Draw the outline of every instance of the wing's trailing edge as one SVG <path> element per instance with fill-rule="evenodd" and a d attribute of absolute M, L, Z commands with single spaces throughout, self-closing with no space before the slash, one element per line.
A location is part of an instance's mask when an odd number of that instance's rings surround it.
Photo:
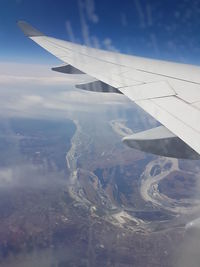
<path fill-rule="evenodd" d="M 185 149 L 189 148 L 190 154 L 196 155 L 186 158 L 193 158 L 200 153 L 200 67 L 189 65 L 150 59 L 126 55 L 92 48 L 80 45 L 46 36 L 24 21 L 19 21 L 18 24 L 26 36 L 27 36 L 46 50 L 61 60 L 71 68 L 72 73 L 73 68 L 94 78 L 104 84 L 124 94 L 151 115 L 157 120 L 178 138 L 182 140 L 181 144 L 185 144 Z M 65 72 L 64 68 L 57 68 L 57 71 Z M 172 153 L 168 154 L 176 157 L 176 153 Z M 176 146 L 179 151 L 181 146 Z M 177 157 L 182 156 L 178 152 Z M 90 85 L 85 87 L 90 89 Z M 148 152 L 154 152 L 153 150 Z"/>

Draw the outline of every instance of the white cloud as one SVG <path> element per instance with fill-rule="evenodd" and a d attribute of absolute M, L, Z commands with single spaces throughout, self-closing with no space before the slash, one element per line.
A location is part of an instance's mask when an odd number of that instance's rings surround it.
<path fill-rule="evenodd" d="M 95 4 L 94 0 L 85 0 L 85 5 L 88 17 L 88 19 L 94 23 L 98 23 L 99 22 L 99 18 L 96 13 L 95 10 Z"/>
<path fill-rule="evenodd" d="M 152 9 L 150 4 L 148 2 L 146 6 L 147 18 L 147 22 L 148 26 L 152 26 L 153 24 L 152 13 Z"/>
<path fill-rule="evenodd" d="M 83 41 L 86 46 L 93 47 L 100 49 L 103 45 L 107 50 L 118 52 L 118 51 L 114 46 L 111 39 L 110 38 L 106 38 L 102 41 L 96 36 L 91 34 L 90 32 L 90 28 L 91 24 L 96 24 L 99 22 L 99 18 L 95 11 L 95 4 L 94 0 L 78 0 L 79 15 L 81 28 L 82 35 Z M 72 28 L 70 21 L 66 21 L 66 26 L 67 32 L 71 41 L 74 42 L 76 39 L 73 33 Z"/>
<path fill-rule="evenodd" d="M 25 162 L 27 163 L 16 165 L 12 165 L 8 167 L 0 168 L 0 188 L 9 188 L 24 187 L 39 188 L 46 187 L 44 188 L 51 187 L 55 187 L 58 185 L 62 185 L 62 186 L 66 185 L 66 180 L 63 178 L 65 177 L 64 172 L 61 171 L 59 172 L 56 167 L 52 165 L 53 169 L 54 170 L 48 171 L 48 167 L 44 160 L 43 165 L 35 165 Z M 21 157 L 20 153 L 17 157 Z"/>
<path fill-rule="evenodd" d="M 120 94 L 102 93 L 89 92 L 87 91 L 76 89 L 68 78 L 62 78 L 66 74 L 52 73 L 47 66 L 5 63 L 7 64 L 0 64 L 0 86 L 0 112 L 1 116 L 6 118 L 11 117 L 44 118 L 53 119 L 68 118 L 75 119 L 80 117 L 84 113 L 89 113 L 96 114 L 96 117 L 101 116 L 106 116 L 106 114 L 113 113 L 118 114 L 130 108 L 133 109 L 133 114 L 135 114 L 135 120 L 138 120 L 142 125 L 149 124 L 153 125 L 156 121 L 149 116 L 144 114 L 132 101 Z M 5 75 L 9 69 L 10 70 L 9 74 Z M 24 71 L 24 76 L 22 75 Z"/>
<path fill-rule="evenodd" d="M 6 63 L 5 65 L 0 63 L 0 114 L 6 116 L 23 116 L 33 117 L 42 115 L 51 117 L 60 116 L 67 116 L 69 113 L 85 111 L 99 112 L 101 110 L 105 110 L 115 106 L 134 104 L 122 96 L 117 94 L 96 93 L 80 90 L 74 88 L 73 84 L 76 75 L 72 75 L 68 77 L 68 75 L 52 72 L 48 66 L 18 64 Z"/>
<path fill-rule="evenodd" d="M 51 70 L 51 66 L 47 65 L 36 65 L 26 64 L 6 63 L 0 63 L 0 86 L 5 85 L 25 85 L 29 84 L 34 85 L 72 85 L 78 83 L 82 83 L 91 81 L 96 80 L 91 77 L 87 75 L 72 75 L 60 73 Z"/>
<path fill-rule="evenodd" d="M 119 18 L 121 18 L 121 22 L 122 26 L 126 27 L 128 25 L 127 18 L 126 14 L 125 13 L 121 13 L 121 17 Z"/>
<path fill-rule="evenodd" d="M 136 9 L 137 10 L 140 22 L 140 26 L 141 28 L 145 28 L 146 26 L 145 19 L 145 15 L 143 11 L 142 4 L 141 6 L 140 0 L 134 0 Z"/>
<path fill-rule="evenodd" d="M 84 2 L 81 0 L 78 1 L 79 9 L 80 18 L 82 33 L 84 42 L 87 46 L 91 46 L 90 36 L 89 29 L 89 25 L 88 25 L 85 17 L 84 8 Z"/>
<path fill-rule="evenodd" d="M 8 168 L 4 168 L 0 169 L 0 186 L 2 186 L 2 184 L 9 184 L 13 182 L 13 173 L 12 169 Z"/>
<path fill-rule="evenodd" d="M 112 41 L 110 38 L 105 38 L 103 42 L 104 45 L 106 49 L 114 52 L 118 52 L 118 50 L 113 46 Z"/>
<path fill-rule="evenodd" d="M 69 37 L 69 40 L 73 42 L 75 42 L 75 39 L 73 31 L 71 24 L 71 22 L 70 21 L 66 21 L 66 27 L 67 33 Z"/>

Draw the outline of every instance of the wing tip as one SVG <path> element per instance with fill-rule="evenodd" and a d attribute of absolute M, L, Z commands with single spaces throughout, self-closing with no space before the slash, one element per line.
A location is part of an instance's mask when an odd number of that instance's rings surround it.
<path fill-rule="evenodd" d="M 45 35 L 33 27 L 25 21 L 21 20 L 20 20 L 16 22 L 18 23 L 17 24 L 19 27 L 23 32 L 26 36 L 31 37 L 41 36 Z"/>

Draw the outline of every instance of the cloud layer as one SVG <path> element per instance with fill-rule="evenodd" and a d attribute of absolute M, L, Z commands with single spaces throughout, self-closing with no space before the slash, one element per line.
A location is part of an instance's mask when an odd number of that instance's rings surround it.
<path fill-rule="evenodd" d="M 89 79 L 87 75 L 72 75 L 62 74 L 51 71 L 51 67 L 47 65 L 34 65 L 10 63 L 0 63 L 0 114 L 7 116 L 37 116 L 38 114 L 48 116 L 64 115 L 65 116 L 70 113 L 83 111 L 90 112 L 95 112 L 113 107 L 132 104 L 128 99 L 120 95 L 114 94 L 105 94 L 83 91 L 76 89 L 73 84 L 85 82 Z"/>

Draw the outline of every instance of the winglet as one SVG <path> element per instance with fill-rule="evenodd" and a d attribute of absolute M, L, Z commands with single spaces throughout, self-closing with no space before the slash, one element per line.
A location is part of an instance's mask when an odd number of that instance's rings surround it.
<path fill-rule="evenodd" d="M 39 31 L 31 26 L 31 25 L 24 21 L 18 21 L 17 23 L 20 28 L 24 33 L 26 36 L 30 37 L 43 36 L 44 34 Z"/>

